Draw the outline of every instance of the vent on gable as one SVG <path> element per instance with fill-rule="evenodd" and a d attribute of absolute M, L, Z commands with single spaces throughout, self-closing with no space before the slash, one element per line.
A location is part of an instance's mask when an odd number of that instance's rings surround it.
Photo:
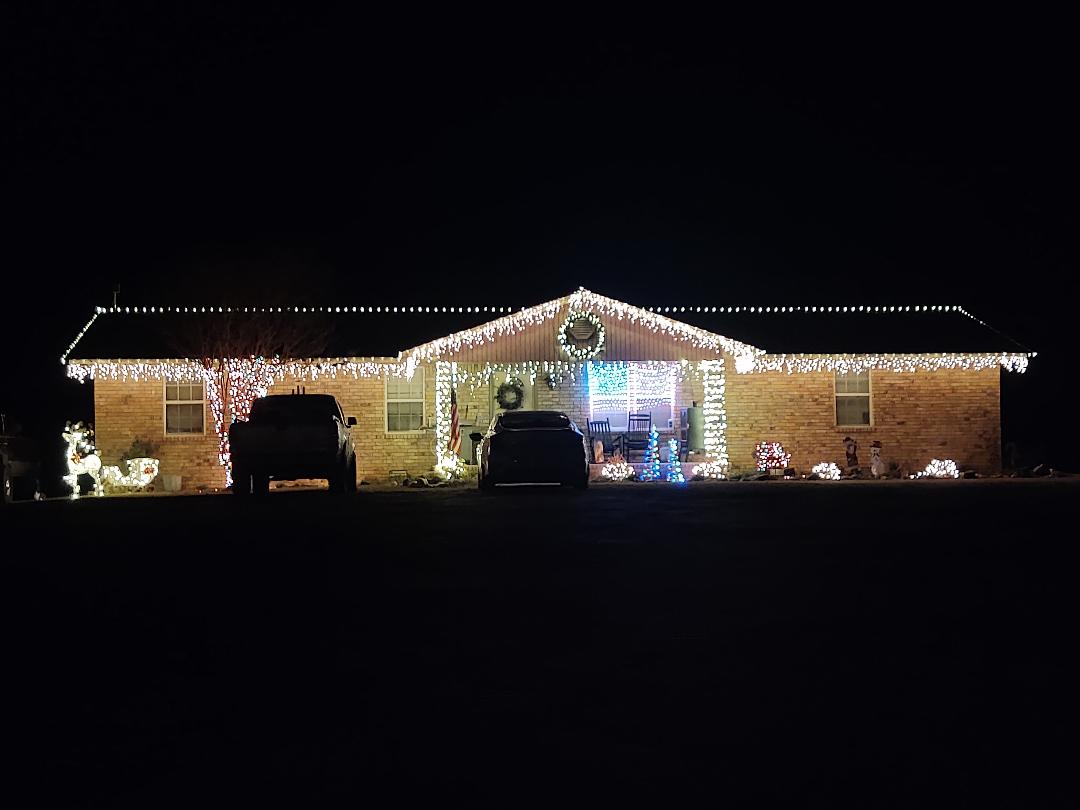
<path fill-rule="evenodd" d="M 575 341 L 582 342 L 590 340 L 596 333 L 596 328 L 587 318 L 578 318 L 573 322 L 568 331 Z"/>

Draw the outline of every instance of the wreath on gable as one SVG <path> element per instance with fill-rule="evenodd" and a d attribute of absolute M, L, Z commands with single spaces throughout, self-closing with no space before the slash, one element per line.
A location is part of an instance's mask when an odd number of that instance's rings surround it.
<path fill-rule="evenodd" d="M 563 353 L 573 361 L 585 361 L 601 353 L 604 349 L 606 338 L 606 330 L 600 319 L 594 313 L 582 311 L 571 311 L 555 335 Z"/>
<path fill-rule="evenodd" d="M 524 403 L 524 390 L 523 385 L 520 380 L 512 379 L 501 384 L 498 388 L 495 398 L 499 406 L 505 410 L 515 410 L 521 408 Z"/>

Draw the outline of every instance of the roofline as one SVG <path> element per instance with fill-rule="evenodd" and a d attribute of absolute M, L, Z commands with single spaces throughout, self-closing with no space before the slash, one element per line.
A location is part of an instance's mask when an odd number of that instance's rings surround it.
<path fill-rule="evenodd" d="M 520 332 L 520 320 L 535 323 L 553 319 L 564 306 L 592 307 L 622 319 L 628 317 L 632 322 L 645 321 L 666 332 L 679 334 L 683 340 L 691 339 L 736 356 L 766 354 L 765 350 L 660 314 L 660 309 L 696 312 L 745 312 L 762 314 L 803 313 L 873 313 L 923 311 L 960 313 L 990 330 L 1032 357 L 1036 354 L 1023 344 L 977 317 L 961 305 L 864 305 L 737 307 L 639 307 L 597 294 L 580 287 L 575 292 L 535 306 L 514 311 L 507 307 L 454 306 L 441 308 L 442 312 L 507 311 L 507 315 L 398 352 L 396 357 L 386 360 L 433 359 L 456 354 L 464 343 L 470 348 L 490 342 L 497 336 Z M 140 307 L 108 307 L 96 306 L 92 315 L 59 358 L 61 364 L 67 364 L 73 351 L 98 318 L 104 314 L 156 314 L 167 313 L 206 314 L 208 307 Z M 215 307 L 209 307 L 209 313 L 226 313 L 305 312 L 335 314 L 368 314 L 397 313 L 399 307 L 376 306 L 299 307 Z M 439 311 L 440 307 L 408 307 L 410 312 Z M 96 360 L 80 359 L 82 363 L 119 362 L 119 359 Z M 125 362 L 145 362 L 138 359 L 123 358 Z M 406 306 L 401 306 L 401 314 L 406 314 Z M 788 355 L 792 357 L 807 357 L 811 355 Z"/>
<path fill-rule="evenodd" d="M 133 365 L 199 363 L 204 362 L 199 358 L 73 358 L 64 363 L 69 366 L 98 364 Z M 399 364 L 400 358 L 393 356 L 334 356 L 332 357 L 296 358 L 280 361 L 284 364 L 295 363 L 303 363 L 329 365 L 353 362 Z"/>

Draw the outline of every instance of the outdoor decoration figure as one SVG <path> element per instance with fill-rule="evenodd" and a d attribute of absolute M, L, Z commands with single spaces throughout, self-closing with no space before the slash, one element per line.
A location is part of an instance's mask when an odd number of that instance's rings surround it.
<path fill-rule="evenodd" d="M 679 455 L 679 443 L 677 439 L 672 438 L 668 440 L 668 464 L 667 481 L 677 483 L 685 483 L 685 480 Z"/>
<path fill-rule="evenodd" d="M 149 486 L 157 476 L 160 470 L 160 462 L 157 458 L 142 457 L 126 460 L 128 474 L 121 474 L 119 466 L 102 466 L 100 470 L 100 478 L 103 484 L 112 488 L 141 489 Z"/>
<path fill-rule="evenodd" d="M 658 481 L 661 477 L 661 468 L 659 448 L 659 433 L 657 427 L 653 424 L 650 431 L 648 447 L 645 458 L 643 468 L 640 475 L 640 480 L 645 481 Z"/>
<path fill-rule="evenodd" d="M 879 478 L 885 475 L 886 470 L 884 463 L 881 458 L 881 452 L 882 446 L 880 441 L 874 440 L 871 445 L 871 473 L 874 478 Z"/>
<path fill-rule="evenodd" d="M 859 464 L 857 453 L 858 445 L 856 441 L 847 435 L 843 440 L 846 456 L 846 466 L 849 472 L 858 470 Z"/>
<path fill-rule="evenodd" d="M 776 470 L 783 470 L 787 468 L 790 462 L 791 455 L 785 451 L 783 445 L 779 442 L 770 442 L 762 441 L 757 444 L 754 453 L 757 464 L 757 469 L 762 472 Z"/>
<path fill-rule="evenodd" d="M 92 425 L 84 425 L 81 421 L 73 424 L 68 422 L 62 436 L 67 444 L 67 462 L 68 474 L 63 477 L 64 482 L 72 488 L 71 498 L 76 499 L 80 496 L 79 475 L 88 474 L 93 481 L 93 493 L 98 496 L 104 495 L 100 473 L 102 465 L 93 442 L 94 433 Z"/>
<path fill-rule="evenodd" d="M 500 408 L 509 411 L 518 409 L 523 406 L 525 397 L 523 383 L 518 378 L 512 378 L 499 385 L 495 398 Z"/>
<path fill-rule="evenodd" d="M 595 463 L 605 463 L 604 449 L 602 440 L 596 437 L 593 441 L 593 454 Z"/>

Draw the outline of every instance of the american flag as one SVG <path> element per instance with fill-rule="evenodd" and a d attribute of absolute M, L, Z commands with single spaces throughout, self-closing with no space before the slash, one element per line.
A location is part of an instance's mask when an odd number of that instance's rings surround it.
<path fill-rule="evenodd" d="M 456 455 L 459 453 L 461 442 L 456 390 L 451 386 L 451 411 L 450 434 L 448 446 L 450 452 Z"/>

